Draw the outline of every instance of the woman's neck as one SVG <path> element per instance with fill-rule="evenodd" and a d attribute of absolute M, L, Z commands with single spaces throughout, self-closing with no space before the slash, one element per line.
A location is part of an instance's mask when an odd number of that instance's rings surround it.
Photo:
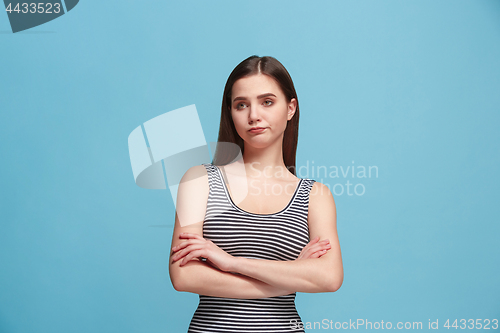
<path fill-rule="evenodd" d="M 278 140 L 278 144 L 273 145 L 263 148 L 257 148 L 247 145 L 245 145 L 243 156 L 243 161 L 239 161 L 240 163 L 244 163 L 247 176 L 252 178 L 288 178 L 293 175 L 286 167 L 283 158 L 282 144 L 280 140 Z"/>

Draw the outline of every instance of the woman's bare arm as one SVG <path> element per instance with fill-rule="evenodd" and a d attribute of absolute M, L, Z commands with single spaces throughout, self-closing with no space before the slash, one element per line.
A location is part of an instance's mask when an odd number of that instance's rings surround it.
<path fill-rule="evenodd" d="M 191 261 L 182 267 L 178 267 L 179 269 L 178 273 L 173 281 L 174 288 L 178 291 L 184 291 L 203 295 L 220 297 L 250 299 L 271 297 L 291 294 L 294 291 L 289 291 L 279 288 L 249 277 L 221 271 L 218 269 L 206 263 L 198 261 Z M 172 264 L 178 266 L 178 262 Z"/>

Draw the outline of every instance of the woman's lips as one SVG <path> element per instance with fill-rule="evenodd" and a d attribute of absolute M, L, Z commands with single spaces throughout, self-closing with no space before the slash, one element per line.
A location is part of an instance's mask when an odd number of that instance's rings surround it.
<path fill-rule="evenodd" d="M 256 129 L 252 129 L 248 131 L 251 133 L 261 133 L 267 128 L 260 128 Z"/>

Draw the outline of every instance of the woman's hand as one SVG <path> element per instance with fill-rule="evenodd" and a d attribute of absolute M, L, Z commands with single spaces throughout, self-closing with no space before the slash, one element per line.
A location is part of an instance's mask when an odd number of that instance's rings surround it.
<path fill-rule="evenodd" d="M 318 236 L 312 240 L 304 247 L 299 255 L 296 260 L 302 259 L 306 259 L 317 258 L 325 254 L 331 247 L 328 239 L 323 240 L 319 242 L 318 241 L 320 237 Z"/>
<path fill-rule="evenodd" d="M 233 266 L 235 258 L 220 248 L 211 241 L 205 239 L 197 234 L 187 233 L 180 233 L 179 238 L 183 238 L 187 240 L 172 248 L 173 252 L 178 252 L 172 256 L 173 262 L 184 258 L 180 263 L 181 267 L 191 260 L 196 260 L 199 258 L 204 258 L 211 264 L 222 271 L 229 272 Z"/>

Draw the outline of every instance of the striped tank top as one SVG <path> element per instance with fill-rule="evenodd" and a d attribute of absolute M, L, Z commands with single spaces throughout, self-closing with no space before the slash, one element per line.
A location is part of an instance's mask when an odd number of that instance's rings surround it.
<path fill-rule="evenodd" d="M 285 208 L 274 214 L 257 214 L 248 212 L 236 206 L 229 194 L 220 169 L 212 164 L 203 164 L 207 170 L 209 183 L 209 194 L 203 228 L 203 237 L 210 240 L 226 252 L 236 257 L 285 261 L 294 261 L 309 241 L 309 231 L 307 218 L 309 202 L 309 193 L 315 181 L 307 178 L 301 179 L 291 199 Z M 188 333 L 223 332 L 246 332 L 251 333 L 278 332 L 306 332 L 296 324 L 302 322 L 295 305 L 296 292 L 287 295 L 255 299 L 243 299 L 227 298 L 199 295 L 199 304 L 189 325 Z"/>

